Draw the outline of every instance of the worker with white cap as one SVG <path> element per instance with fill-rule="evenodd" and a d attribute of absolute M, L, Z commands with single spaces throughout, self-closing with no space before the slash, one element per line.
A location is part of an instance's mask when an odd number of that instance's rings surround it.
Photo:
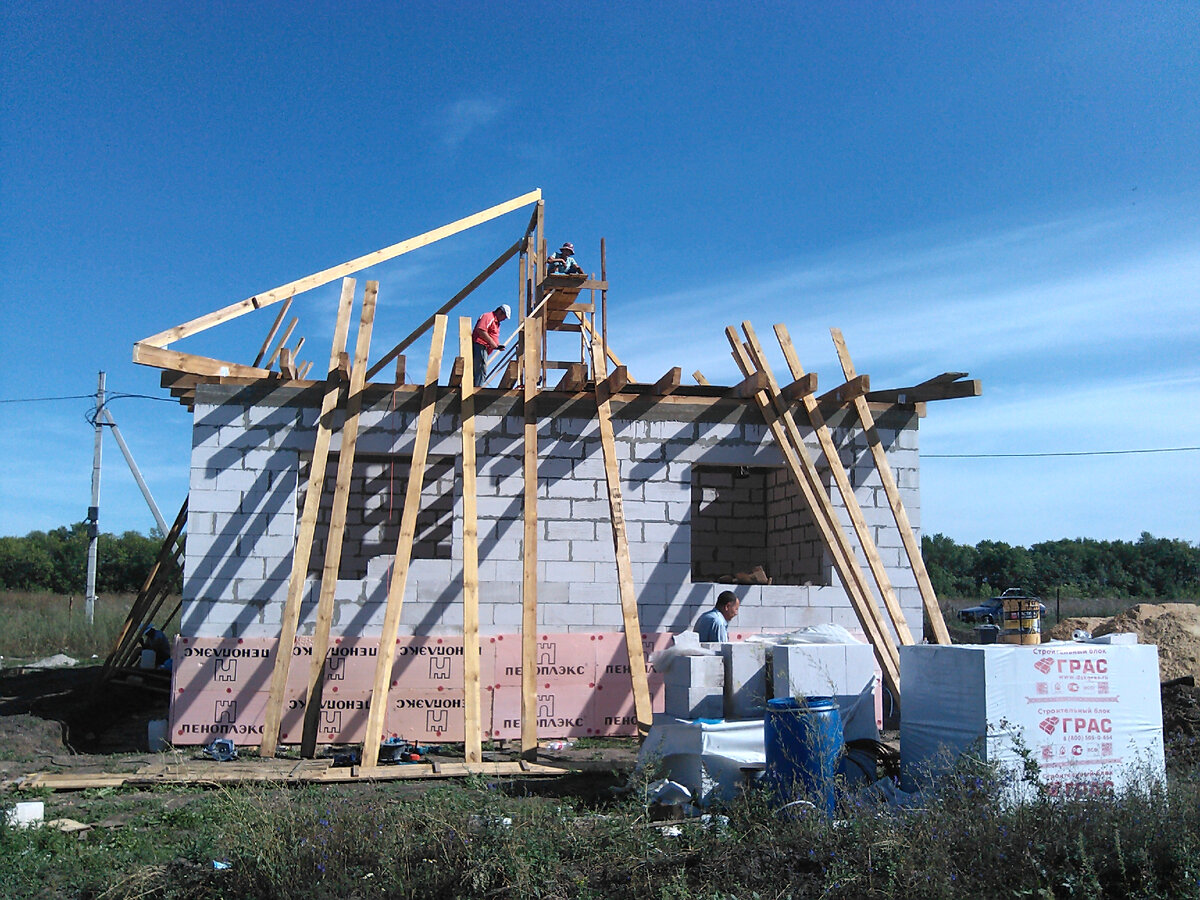
<path fill-rule="evenodd" d="M 502 304 L 495 309 L 480 316 L 473 330 L 473 373 L 474 383 L 477 387 L 482 383 L 486 370 L 487 358 L 492 351 L 505 349 L 505 345 L 499 343 L 500 323 L 511 317 L 511 308 L 506 304 Z"/>

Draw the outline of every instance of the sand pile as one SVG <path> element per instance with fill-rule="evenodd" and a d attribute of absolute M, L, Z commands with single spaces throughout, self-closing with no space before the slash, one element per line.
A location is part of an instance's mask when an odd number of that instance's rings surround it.
<path fill-rule="evenodd" d="M 1188 603 L 1139 604 L 1114 617 L 1108 618 L 1084 617 L 1065 619 L 1048 632 L 1051 639 L 1070 640 L 1073 631 L 1080 628 L 1088 630 L 1095 636 L 1118 632 L 1136 632 L 1140 643 L 1157 645 L 1159 649 L 1160 679 L 1166 681 L 1188 675 L 1200 678 L 1200 605 Z"/>

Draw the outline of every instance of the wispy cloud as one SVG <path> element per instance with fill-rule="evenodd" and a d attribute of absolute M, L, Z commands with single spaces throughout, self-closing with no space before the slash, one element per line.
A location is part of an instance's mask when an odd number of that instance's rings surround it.
<path fill-rule="evenodd" d="M 451 104 L 443 111 L 441 127 L 441 141 L 447 149 L 454 149 L 462 145 L 472 134 L 485 128 L 498 119 L 505 107 L 504 102 L 495 98 L 487 97 L 463 98 Z"/>

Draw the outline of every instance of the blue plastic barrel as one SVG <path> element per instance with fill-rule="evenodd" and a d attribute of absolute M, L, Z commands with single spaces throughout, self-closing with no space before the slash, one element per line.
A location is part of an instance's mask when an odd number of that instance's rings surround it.
<path fill-rule="evenodd" d="M 812 696 L 804 699 L 780 698 L 767 701 L 764 728 L 766 768 L 765 777 L 782 803 L 787 803 L 797 799 L 808 799 L 829 815 L 833 814 L 835 806 L 834 780 L 844 746 L 841 717 L 833 698 Z"/>

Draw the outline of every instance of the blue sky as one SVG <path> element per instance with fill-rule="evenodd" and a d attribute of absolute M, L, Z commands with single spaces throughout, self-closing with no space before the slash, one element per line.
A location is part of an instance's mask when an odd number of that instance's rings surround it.
<path fill-rule="evenodd" d="M 297 4 L 11 3 L 0 8 L 0 401 L 91 393 L 102 368 L 111 391 L 163 398 L 157 371 L 130 363 L 133 342 L 193 317 L 540 187 L 546 199 L 549 241 L 573 240 L 585 267 L 598 268 L 598 239 L 607 238 L 611 340 L 637 379 L 653 379 L 673 365 L 734 381 L 723 327 L 749 318 L 764 335 L 776 320 L 787 323 L 805 365 L 830 386 L 840 379 L 828 329 L 837 325 L 875 387 L 900 386 L 951 369 L 983 379 L 983 397 L 932 404 L 922 426 L 922 529 L 973 542 L 987 537 L 1022 544 L 1061 537 L 1136 538 L 1141 532 L 1200 541 L 1200 452 L 1037 458 L 938 458 L 950 455 L 1200 447 L 1200 7 L 1194 3 L 648 4 Z M 22 534 L 82 519 L 89 503 L 92 443 L 87 400 L 0 404 L 0 534 Z M 523 230 L 522 211 L 358 276 L 382 281 L 374 347 L 381 353 L 471 278 Z M 186 492 L 191 420 L 178 404 L 127 397 L 110 406 L 168 520 Z M 114 443 L 106 438 L 101 526 L 109 531 L 154 525 Z M 274 315 L 265 311 L 177 344 L 179 349 L 250 362 Z M 336 284 L 297 300 L 307 360 L 327 359 Z M 475 313 L 515 294 L 516 268 L 500 273 L 465 311 Z"/>

